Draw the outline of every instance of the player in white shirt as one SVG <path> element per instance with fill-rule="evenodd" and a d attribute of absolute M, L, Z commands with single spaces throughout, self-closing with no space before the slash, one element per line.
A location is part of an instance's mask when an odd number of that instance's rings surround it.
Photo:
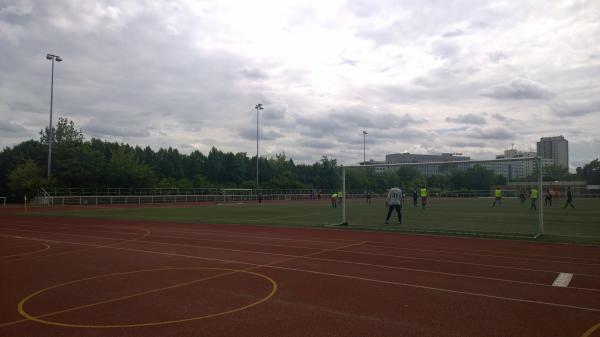
<path fill-rule="evenodd" d="M 385 223 L 389 225 L 389 220 L 394 209 L 396 210 L 398 217 L 398 223 L 401 224 L 401 210 L 403 202 L 403 193 L 401 189 L 397 187 L 394 187 L 389 190 L 386 200 L 386 206 L 388 206 L 388 211 Z"/>

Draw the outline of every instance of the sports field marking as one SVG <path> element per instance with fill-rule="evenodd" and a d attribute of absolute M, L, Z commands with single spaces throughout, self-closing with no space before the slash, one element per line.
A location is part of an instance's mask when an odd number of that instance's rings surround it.
<path fill-rule="evenodd" d="M 370 247 L 401 250 L 438 253 L 464 255 L 482 257 L 488 257 L 519 260 L 530 261 L 538 261 L 559 264 L 568 264 L 590 266 L 600 266 L 600 263 L 594 263 L 574 262 L 558 260 L 551 260 L 523 257 L 526 256 L 540 256 L 538 255 L 531 255 L 509 256 L 497 254 L 488 254 L 470 253 L 469 251 L 461 252 L 435 249 L 415 248 L 401 247 L 397 246 L 375 245 L 374 246 L 371 241 L 364 247 Z M 238 236 L 279 240 L 302 241 L 327 243 L 325 241 L 305 240 L 289 239 L 265 236 L 254 236 L 240 235 L 236 233 L 231 236 Z M 201 233 L 186 231 L 176 232 L 174 233 L 182 233 L 199 234 Z M 218 233 L 229 235 L 228 232 L 214 231 Z M 166 231 L 158 229 L 158 232 L 175 232 L 173 231 Z M 482 250 L 473 250 L 473 252 L 482 252 Z M 331 241 L 328 243 L 339 243 L 337 242 Z M 552 257 L 562 258 L 564 257 L 553 256 Z M 352 242 L 357 242 L 357 240 L 353 240 Z M 9 224 L 12 225 L 20 225 L 18 224 Z M 107 238 L 111 240 L 115 238 Z M 569 258 L 572 259 L 579 259 L 577 258 Z"/>
<path fill-rule="evenodd" d="M 588 337 L 592 336 L 592 335 L 595 331 L 600 330 L 600 323 L 597 324 L 593 326 L 584 333 L 581 337 Z"/>
<path fill-rule="evenodd" d="M 393 246 L 378 246 L 366 245 L 372 247 L 381 248 L 403 250 L 413 251 L 430 252 L 448 254 L 466 255 L 471 256 L 489 257 L 507 259 L 522 260 L 529 261 L 546 262 L 553 263 L 570 264 L 577 265 L 596 266 L 600 266 L 600 263 L 593 263 L 575 262 L 556 260 L 550 260 L 534 258 L 530 258 L 519 256 L 511 256 L 492 254 L 483 254 L 464 252 L 459 252 L 443 250 L 429 249 L 412 248 L 408 248 Z"/>
<path fill-rule="evenodd" d="M 25 260 L 29 260 L 41 258 L 53 257 L 65 255 L 93 250 L 101 247 L 90 246 L 89 248 L 68 251 L 51 254 L 32 256 L 28 256 L 8 259 L 4 260 L 0 260 L 0 263 L 9 262 L 21 261 Z M 124 240 L 107 246 L 105 247 L 110 247 L 118 245 L 124 243 L 128 242 L 132 242 L 148 237 L 151 233 L 150 231 L 142 228 L 137 229 L 144 231 L 144 234 L 136 238 L 128 240 Z M 52 240 L 39 240 L 50 244 L 65 243 L 64 241 Z M 10 236 L 8 237 L 25 238 L 18 236 Z M 6 234 L 1 236 L 7 236 Z M 15 229 L 9 229 L 12 230 L 17 230 Z M 32 232 L 31 230 L 27 232 Z M 78 245 L 82 244 L 77 243 Z"/>
<path fill-rule="evenodd" d="M 480 263 L 458 261 L 443 259 L 438 259 L 418 257 L 390 254 L 376 253 L 355 251 L 339 250 L 341 252 L 373 256 L 392 257 L 402 259 L 413 260 L 426 261 L 447 263 L 451 264 L 468 265 L 502 269 L 509 269 L 514 270 L 535 272 L 555 274 L 560 273 L 559 271 L 530 268 L 519 267 L 515 267 L 499 265 L 495 265 Z M 577 273 L 577 275 L 599 278 L 600 274 L 593 274 Z"/>
<path fill-rule="evenodd" d="M 530 257 L 534 258 L 537 257 L 554 258 L 583 261 L 594 262 L 600 263 L 599 259 L 588 258 L 574 257 L 568 257 L 557 255 L 524 254 L 510 254 L 505 255 L 500 255 L 492 254 L 493 256 L 506 257 L 515 257 L 519 258 L 526 257 Z M 449 247 L 435 246 L 427 245 L 427 250 L 445 252 L 443 253 L 452 252 L 457 254 L 466 253 L 464 254 L 473 253 L 488 253 L 489 255 L 490 250 L 476 249 L 465 249 Z M 393 249 L 423 249 L 421 248 L 416 248 L 408 246 L 397 246 L 381 244 L 373 244 L 373 242 L 367 246 L 371 247 Z M 497 252 L 500 254 L 506 254 L 506 252 Z"/>
<path fill-rule="evenodd" d="M 27 256 L 30 255 L 43 252 L 48 250 L 51 249 L 51 246 L 45 243 L 41 243 L 44 247 L 40 249 L 32 251 L 16 254 L 15 254 L 0 256 L 0 259 L 10 258 Z"/>
<path fill-rule="evenodd" d="M 313 257 L 309 256 L 313 253 L 310 253 L 305 256 L 301 256 L 279 253 L 265 252 L 249 250 L 217 247 L 203 246 L 188 244 L 163 242 L 148 240 L 138 240 L 138 242 L 171 246 L 189 247 L 221 251 L 227 251 L 241 253 L 257 254 L 275 256 L 280 256 L 293 259 L 300 258 L 312 259 L 313 260 L 347 264 L 358 265 L 397 270 L 401 270 L 447 276 L 469 278 L 495 281 L 522 284 L 545 287 L 551 286 L 547 284 L 514 280 L 473 275 L 452 273 L 428 270 L 404 267 L 374 264 L 351 261 Z M 572 287 L 572 289 L 576 289 L 590 291 L 600 291 L 599 289 L 583 288 L 578 288 Z M 314 254 L 320 254 L 329 250 L 320 250 Z M 339 247 L 338 251 L 342 251 L 344 249 Z M 47 232 L 39 231 L 42 233 L 49 233 Z M 355 246 L 353 244 L 349 246 Z"/>
<path fill-rule="evenodd" d="M 130 272 L 116 273 L 80 279 L 62 283 L 45 288 L 35 292 L 27 296 L 20 301 L 17 307 L 20 314 L 27 319 L 22 321 L 30 320 L 45 324 L 57 326 L 79 328 L 126 328 L 152 326 L 178 323 L 216 317 L 244 310 L 264 302 L 271 298 L 276 292 L 278 288 L 276 281 L 266 275 L 246 270 L 241 270 L 222 268 L 196 267 L 184 267 L 180 268 L 165 268 L 134 271 Z M 182 319 L 130 324 L 95 325 L 91 324 L 78 324 L 58 322 L 40 319 L 46 317 L 109 303 L 140 296 L 189 285 L 229 275 L 236 273 L 245 273 L 263 278 L 271 283 L 271 291 L 265 296 L 250 304 L 222 312 Z M 32 316 L 24 309 L 24 305 L 32 298 L 40 294 L 50 290 L 85 281 L 90 280 L 115 276 L 133 274 L 143 272 L 169 270 L 187 270 L 202 269 L 227 271 L 226 272 L 195 280 L 155 289 L 88 304 L 78 306 L 54 312 L 36 316 Z M 0 327 L 12 324 L 5 323 L 0 326 Z M 14 324 L 21 321 L 8 322 Z"/>
<path fill-rule="evenodd" d="M 297 215 L 283 216 L 271 217 L 255 219 L 246 220 L 252 222 L 263 221 L 279 219 L 283 219 L 294 218 L 304 217 L 308 215 L 321 214 L 321 212 L 314 212 L 310 213 L 305 213 Z"/>
<path fill-rule="evenodd" d="M 190 244 L 176 243 L 162 242 L 150 240 L 136 240 L 139 242 L 172 246 L 189 247 L 213 250 L 228 251 L 244 253 L 257 254 L 276 256 L 292 257 L 293 255 L 278 253 L 266 252 L 250 250 L 205 246 L 196 245 Z M 459 277 L 473 278 L 490 279 L 483 276 L 459 274 L 454 274 L 448 273 L 447 275 L 451 275 Z M 406 268 L 402 267 L 393 267 L 396 268 L 404 268 L 404 270 L 414 271 L 437 274 L 445 274 L 442 272 Z M 329 260 L 332 262 L 360 264 L 357 262 L 338 260 Z M 523 281 L 518 281 L 498 278 L 497 281 L 518 283 Z M 39 233 L 56 234 L 52 232 L 41 231 L 23 230 L 29 232 Z M 76 236 L 95 238 L 95 236 L 80 235 L 78 233 Z M 530 283 L 531 285 L 547 286 L 546 284 Z M 372 265 L 387 268 L 391 268 L 391 266 Z M 353 251 L 348 251 L 351 253 L 357 253 Z M 17 231 L 22 231 L 18 229 L 13 229 Z M 339 248 L 338 250 L 343 250 L 343 248 Z M 581 288 L 585 290 L 589 288 Z"/>
<path fill-rule="evenodd" d="M 558 271 L 506 266 L 468 262 L 439 259 L 417 257 L 389 254 L 355 251 L 350 251 L 340 249 L 336 251 L 364 255 L 390 257 L 411 260 L 427 261 L 463 265 L 471 265 L 492 268 L 516 270 L 522 271 L 548 273 L 554 274 L 561 273 Z M 304 249 L 321 249 L 319 248 L 300 246 L 280 245 L 259 243 L 255 242 L 246 242 L 223 240 L 196 238 L 191 238 L 195 240 L 215 242 L 240 243 L 261 246 L 267 246 Z M 205 248 L 211 248 L 202 246 L 178 243 L 168 243 L 144 240 L 139 242 L 144 242 L 153 243 L 194 247 Z M 186 237 L 163 235 L 157 235 L 153 231 L 152 237 L 181 238 L 190 239 L 191 237 Z M 579 275 L 590 277 L 600 277 L 600 274 L 594 274 L 576 273 Z M 272 255 L 278 253 L 272 253 L 256 251 L 252 251 L 250 252 L 268 254 Z M 112 233 L 109 231 L 103 231 L 101 232 Z M 169 233 L 173 233 L 175 231 L 168 231 Z M 368 247 L 372 245 L 364 245 Z"/>
<path fill-rule="evenodd" d="M 190 255 L 149 250 L 134 249 L 121 247 L 110 247 L 106 246 L 105 248 L 142 253 L 179 257 L 209 261 L 247 265 L 257 268 L 265 267 L 277 269 L 302 272 L 319 275 L 334 277 L 367 281 L 377 283 L 395 285 L 421 289 L 430 290 L 448 293 L 467 295 L 500 300 L 534 304 L 587 311 L 600 312 L 600 309 L 577 306 L 557 303 L 531 300 L 502 296 L 492 295 L 480 293 L 462 291 L 436 287 L 432 287 L 415 284 L 390 281 L 332 273 L 303 269 L 270 265 L 269 266 L 246 262 L 227 259 L 212 258 Z M 72 243 L 88 246 L 92 244 Z M 286 262 L 284 261 L 278 261 L 277 263 Z M 42 241 L 45 239 L 38 239 Z M 101 247 L 101 245 L 94 245 Z M 338 247 L 341 249 L 344 247 Z"/>
<path fill-rule="evenodd" d="M 203 241 L 218 242 L 227 243 L 244 244 L 260 246 L 276 247 L 287 248 L 310 249 L 315 250 L 319 250 L 323 247 L 315 247 L 299 246 L 279 244 L 253 242 L 251 241 L 242 241 L 224 240 L 209 238 L 182 236 L 168 235 L 160 234 L 156 232 L 152 232 L 152 238 L 170 238 L 179 239 L 194 240 Z M 94 230 L 91 232 L 108 233 L 121 234 L 122 232 L 115 231 L 115 232 L 104 230 Z M 25 225 L 16 225 L 26 227 L 41 228 L 46 229 L 48 228 L 43 226 Z M 169 233 L 173 233 L 170 230 Z M 82 228 L 80 227 L 74 227 L 77 228 Z"/>
<path fill-rule="evenodd" d="M 573 274 L 569 273 L 560 273 L 556 278 L 553 283 L 552 286 L 557 287 L 568 287 L 568 286 L 571 281 L 573 277 Z"/>
<path fill-rule="evenodd" d="M 311 242 L 328 244 L 329 243 L 334 244 L 348 242 L 357 242 L 361 240 L 341 239 L 321 238 L 324 240 L 318 239 L 299 239 L 292 237 L 262 236 L 251 234 L 247 234 L 243 232 L 221 231 L 203 229 L 198 231 L 170 231 L 161 228 L 156 230 L 156 232 L 178 233 L 179 234 L 185 233 L 186 234 L 220 234 L 233 236 L 254 238 L 263 239 L 268 239 L 286 241 Z M 176 223 L 179 225 L 194 225 L 229 226 L 231 225 L 216 224 L 212 223 L 208 224 L 180 223 Z M 61 225 L 67 226 L 67 224 L 62 223 L 50 222 L 43 221 L 45 222 L 33 222 L 33 224 L 38 224 Z M 160 223 L 152 222 L 150 226 L 154 227 L 165 223 Z M 6 225 L 24 225 L 26 224 L 8 223 Z M 68 226 L 77 226 L 69 224 Z M 257 227 L 262 225 L 253 225 Z M 152 228 L 154 232 L 156 228 Z M 272 226 L 267 228 L 273 228 Z"/>
<path fill-rule="evenodd" d="M 24 321 L 31 320 L 46 324 L 63 326 L 67 327 L 100 328 L 119 328 L 136 327 L 169 324 L 218 316 L 228 313 L 235 312 L 263 302 L 274 295 L 277 289 L 277 283 L 268 277 L 264 276 L 273 282 L 274 287 L 270 295 L 264 299 L 248 306 L 228 311 L 223 313 L 210 315 L 188 319 L 176 320 L 149 323 L 122 325 L 82 325 L 54 322 L 37 319 L 23 310 L 24 304 L 32 297 L 42 292 L 65 285 L 83 281 L 77 280 L 68 282 L 43 289 L 29 295 L 20 301 L 18 305 L 18 312 L 27 319 L 3 323 L 0 327 L 19 323 Z M 239 272 L 246 273 L 252 273 L 251 270 L 257 269 L 262 267 L 266 267 L 304 257 L 316 255 L 321 253 L 335 250 L 339 248 L 348 248 L 366 243 L 367 241 L 326 249 L 316 252 L 309 253 L 301 256 L 294 256 L 266 264 L 257 264 L 243 263 L 251 266 L 247 268 L 238 270 L 231 269 L 231 272 L 219 274 L 202 280 L 211 279 Z M 112 302 L 145 294 L 151 291 L 147 291 L 142 293 L 131 295 L 113 300 L 108 300 L 76 307 L 77 308 L 66 309 L 56 313 L 44 314 L 48 316 L 97 305 Z M 112 246 L 107 248 L 119 249 Z M 262 274 L 255 273 L 256 275 L 261 276 Z M 93 279 L 98 277 L 93 277 L 88 279 Z M 164 290 L 162 288 L 156 291 Z"/>

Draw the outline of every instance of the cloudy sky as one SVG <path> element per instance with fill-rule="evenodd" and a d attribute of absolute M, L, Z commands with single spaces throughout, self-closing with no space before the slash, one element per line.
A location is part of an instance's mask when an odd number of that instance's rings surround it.
<path fill-rule="evenodd" d="M 569 141 L 572 168 L 600 156 L 600 1 L 591 1 L 373 0 L 208 0 L 204 1 L 106 0 L 0 0 L 0 148 L 38 137 L 38 131 L 48 124 L 51 64 L 45 57 L 47 52 L 59 55 L 65 60 L 55 66 L 54 117 L 70 117 L 88 136 L 157 148 L 172 146 L 187 154 L 195 149 L 206 153 L 214 146 L 225 151 L 256 153 L 256 103 L 265 105 L 261 113 L 261 156 L 284 152 L 298 162 L 311 163 L 326 155 L 348 164 L 363 160 L 363 129 L 369 133 L 366 137 L 367 159 L 384 160 L 385 154 L 401 152 L 422 153 L 460 152 L 475 158 L 491 158 L 512 145 L 523 150 L 533 149 L 541 136 L 564 135 Z"/>

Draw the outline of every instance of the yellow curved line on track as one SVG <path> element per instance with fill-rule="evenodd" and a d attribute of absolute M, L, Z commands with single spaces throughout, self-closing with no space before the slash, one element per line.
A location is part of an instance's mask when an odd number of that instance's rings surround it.
<path fill-rule="evenodd" d="M 98 249 L 103 247 L 92 247 L 88 248 L 55 253 L 53 254 L 35 256 L 31 257 L 30 256 L 20 257 L 4 260 L 0 260 L 0 263 L 5 262 L 9 262 L 20 261 L 29 259 L 33 259 L 59 256 L 88 251 Z M 151 231 L 144 228 L 139 228 L 133 227 L 146 233 L 138 237 L 131 239 L 119 241 L 115 243 L 107 245 L 101 245 L 107 247 L 113 247 L 124 243 L 137 241 L 149 237 L 152 233 Z M 49 242 L 53 242 L 55 240 L 45 240 Z M 62 234 L 60 233 L 50 233 L 53 234 Z"/>
<path fill-rule="evenodd" d="M 598 323 L 587 330 L 581 337 L 588 337 L 592 336 L 592 335 L 595 331 L 600 330 L 600 323 Z"/>
<path fill-rule="evenodd" d="M 276 281 L 266 275 L 246 270 L 242 270 L 222 268 L 196 267 L 182 267 L 180 268 L 166 268 L 152 269 L 110 274 L 86 278 L 67 282 L 48 287 L 37 291 L 27 296 L 20 301 L 17 307 L 19 313 L 24 317 L 29 320 L 44 324 L 64 327 L 81 328 L 124 328 L 141 327 L 162 325 L 193 321 L 221 316 L 247 309 L 262 303 L 268 300 L 277 292 L 278 286 Z M 127 324 L 100 325 L 84 324 L 76 324 L 57 322 L 41 319 L 41 318 L 104 304 L 165 290 L 192 284 L 236 273 L 243 273 L 253 275 L 266 280 L 270 282 L 272 289 L 266 296 L 250 304 L 229 310 L 217 313 L 180 319 L 143 323 Z M 153 271 L 164 271 L 166 270 L 212 270 L 225 271 L 227 272 L 189 282 L 183 283 L 130 295 L 75 307 L 38 316 L 32 316 L 24 309 L 24 305 L 32 298 L 47 291 L 68 285 L 95 279 Z"/>

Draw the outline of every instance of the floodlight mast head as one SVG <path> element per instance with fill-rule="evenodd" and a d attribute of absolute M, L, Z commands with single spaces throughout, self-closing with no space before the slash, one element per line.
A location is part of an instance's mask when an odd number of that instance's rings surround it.
<path fill-rule="evenodd" d="M 262 110 L 264 109 L 262 104 L 257 104 L 255 107 L 256 110 Z"/>
<path fill-rule="evenodd" d="M 51 60 L 55 60 L 53 61 L 60 62 L 64 60 L 60 57 L 60 56 L 47 53 L 49 54 L 46 55 L 46 59 Z"/>

